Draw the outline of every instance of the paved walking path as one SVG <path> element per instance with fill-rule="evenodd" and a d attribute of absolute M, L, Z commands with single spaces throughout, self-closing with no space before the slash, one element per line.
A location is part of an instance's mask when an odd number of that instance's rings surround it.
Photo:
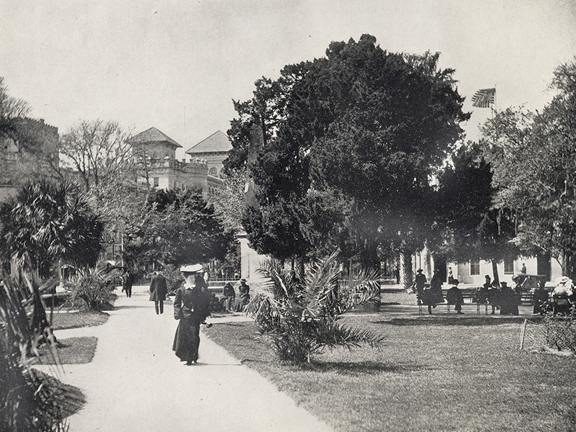
<path fill-rule="evenodd" d="M 328 432 L 332 429 L 302 408 L 256 372 L 241 364 L 215 343 L 201 335 L 200 356 L 198 365 L 184 366 L 171 349 L 177 321 L 173 319 L 171 301 L 166 307 L 163 315 L 155 315 L 153 302 L 148 301 L 147 287 L 136 286 L 130 299 L 120 295 L 108 321 L 103 326 L 55 331 L 58 339 L 83 336 L 98 336 L 97 350 L 93 362 L 83 365 L 64 365 L 65 373 L 60 379 L 81 389 L 87 400 L 83 410 L 69 418 L 71 432 L 111 431 L 118 432 L 150 432 L 163 431 L 176 432 L 264 431 L 287 432 Z"/>

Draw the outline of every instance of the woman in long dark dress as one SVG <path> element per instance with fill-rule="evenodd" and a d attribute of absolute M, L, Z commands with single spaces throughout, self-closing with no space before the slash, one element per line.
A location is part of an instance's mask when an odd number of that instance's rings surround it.
<path fill-rule="evenodd" d="M 174 339 L 173 348 L 177 357 L 182 361 L 186 361 L 187 366 L 197 362 L 200 339 L 199 334 L 200 330 L 200 326 L 210 314 L 209 305 L 209 298 L 200 285 L 195 283 L 195 277 L 198 272 L 202 270 L 202 265 L 193 265 L 180 268 L 186 280 L 182 287 L 177 290 L 174 302 L 174 316 L 179 322 Z"/>

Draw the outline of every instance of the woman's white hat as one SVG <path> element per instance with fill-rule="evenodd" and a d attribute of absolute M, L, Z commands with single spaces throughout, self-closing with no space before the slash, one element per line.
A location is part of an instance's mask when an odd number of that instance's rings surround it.
<path fill-rule="evenodd" d="M 203 267 L 202 264 L 195 264 L 191 265 L 182 266 L 179 270 L 183 273 L 196 273 L 202 271 Z"/>

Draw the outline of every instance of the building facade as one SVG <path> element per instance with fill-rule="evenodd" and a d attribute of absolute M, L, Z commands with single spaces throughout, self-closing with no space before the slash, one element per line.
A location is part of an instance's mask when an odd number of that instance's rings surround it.
<path fill-rule="evenodd" d="M 222 186 L 223 182 L 220 178 L 209 174 L 209 165 L 205 159 L 195 158 L 187 162 L 176 158 L 176 149 L 183 147 L 174 140 L 156 128 L 152 127 L 132 137 L 128 142 L 132 147 L 134 156 L 141 167 L 141 176 L 138 181 L 146 183 L 151 187 L 166 190 L 183 187 L 196 187 L 201 189 L 205 197 L 212 195 L 218 187 Z"/>
<path fill-rule="evenodd" d="M 209 176 L 219 177 L 223 168 L 223 162 L 228 156 L 228 152 L 233 148 L 227 135 L 221 131 L 217 131 L 208 137 L 198 143 L 185 152 L 194 160 L 202 160 L 206 161 Z"/>

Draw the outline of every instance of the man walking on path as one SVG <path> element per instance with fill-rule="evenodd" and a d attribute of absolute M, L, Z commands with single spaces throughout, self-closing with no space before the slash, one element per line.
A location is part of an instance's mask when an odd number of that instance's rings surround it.
<path fill-rule="evenodd" d="M 150 287 L 150 301 L 155 301 L 155 306 L 156 314 L 163 314 L 163 303 L 166 298 L 167 290 L 167 285 L 165 277 L 159 272 L 157 270 L 151 280 Z"/>
<path fill-rule="evenodd" d="M 119 297 L 107 323 L 101 326 L 55 331 L 57 339 L 94 336 L 98 338 L 96 353 L 91 362 L 86 364 L 64 365 L 64 372 L 59 378 L 66 383 L 79 388 L 86 397 L 86 403 L 80 411 L 69 418 L 70 432 L 191 432 L 269 432 L 332 432 L 331 428 L 305 410 L 256 372 L 233 358 L 222 348 L 207 338 L 203 339 L 202 364 L 191 368 L 182 367 L 170 348 L 177 323 L 170 314 L 159 315 L 158 320 L 150 320 L 147 308 L 153 308 L 148 299 L 148 286 L 135 286 L 132 298 Z M 219 318 L 221 320 L 248 320 L 243 316 Z M 219 319 L 213 317 L 212 322 L 217 324 Z M 138 331 L 125 331 L 128 327 Z"/>

